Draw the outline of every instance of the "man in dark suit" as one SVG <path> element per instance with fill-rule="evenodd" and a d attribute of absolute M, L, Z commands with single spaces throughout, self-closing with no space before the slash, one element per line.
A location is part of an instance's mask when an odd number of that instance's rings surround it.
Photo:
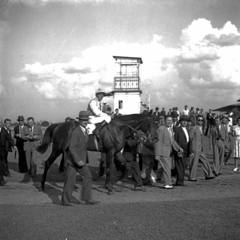
<path fill-rule="evenodd" d="M 183 149 L 183 153 L 181 154 L 177 153 L 179 152 L 174 152 L 175 168 L 175 172 L 177 177 L 176 180 L 176 186 L 183 186 L 184 184 L 184 177 L 185 171 L 187 164 L 187 158 L 189 157 L 190 145 L 190 141 L 189 133 L 186 127 L 187 127 L 189 119 L 187 115 L 182 115 L 180 118 L 180 126 L 174 128 L 174 138 L 177 144 Z"/>
<path fill-rule="evenodd" d="M 10 125 L 11 127 L 11 120 L 9 119 L 5 119 L 4 121 L 4 125 L 5 126 L 1 127 L 1 132 L 0 137 L 1 135 L 0 148 L 0 155 L 1 160 L 2 170 L 4 176 L 11 176 L 10 173 L 8 166 L 8 159 L 7 161 L 8 156 L 8 152 L 10 152 L 12 151 L 12 147 L 16 148 L 13 140 L 11 134 Z"/>
<path fill-rule="evenodd" d="M 189 181 L 197 181 L 196 176 L 197 168 L 199 160 L 201 164 L 205 174 L 205 179 L 208 180 L 215 178 L 213 174 L 209 163 L 203 150 L 203 131 L 202 127 L 203 119 L 202 115 L 198 115 L 196 118 L 197 124 L 190 129 L 190 160 L 191 158 L 190 165 L 190 172 Z"/>
<path fill-rule="evenodd" d="M 41 127 L 35 124 L 34 119 L 33 117 L 29 117 L 27 120 L 28 124 L 27 126 L 24 126 L 22 134 L 23 135 L 22 137 L 24 140 L 24 148 L 26 159 L 27 164 L 28 172 L 32 177 L 35 177 L 36 173 L 36 165 L 37 153 L 36 149 L 39 145 L 42 138 L 42 132 Z"/>
<path fill-rule="evenodd" d="M 171 115 L 167 115 L 166 118 L 166 126 L 164 125 L 160 126 L 157 130 L 157 141 L 154 146 L 155 155 L 155 159 L 159 161 L 163 169 L 163 176 L 164 184 L 165 182 L 164 188 L 168 189 L 172 189 L 173 188 L 172 184 L 171 171 L 172 165 L 173 149 L 176 151 L 181 152 L 183 151 L 176 142 L 173 137 L 173 130 L 172 128 L 173 120 Z"/>
<path fill-rule="evenodd" d="M 86 111 L 80 111 L 78 118 L 80 125 L 73 129 L 69 138 L 69 146 L 67 152 L 67 168 L 65 178 L 64 187 L 62 195 L 62 205 L 67 206 L 71 206 L 71 199 L 77 172 L 81 175 L 83 179 L 82 186 L 82 191 L 80 201 L 80 203 L 94 205 L 100 202 L 92 200 L 92 189 L 91 191 L 92 178 L 91 173 L 87 164 L 86 165 L 87 157 L 87 152 L 88 136 L 86 128 L 89 118 L 89 113 Z"/>
<path fill-rule="evenodd" d="M 19 123 L 18 125 L 14 127 L 14 137 L 16 140 L 16 146 L 18 150 L 19 159 L 18 160 L 19 172 L 22 173 L 26 172 L 28 171 L 27 166 L 25 154 L 24 149 L 24 141 L 22 137 L 23 135 L 24 122 L 24 118 L 23 116 L 19 116 L 17 120 Z"/>
<path fill-rule="evenodd" d="M 159 120 L 160 114 L 158 106 L 157 108 L 156 106 L 155 111 L 152 116 L 153 120 L 153 121 L 158 122 Z"/>

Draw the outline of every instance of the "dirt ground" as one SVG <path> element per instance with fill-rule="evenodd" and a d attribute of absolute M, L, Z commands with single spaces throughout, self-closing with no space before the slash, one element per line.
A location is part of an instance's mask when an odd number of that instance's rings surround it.
<path fill-rule="evenodd" d="M 93 177 L 93 198 L 102 202 L 98 206 L 86 206 L 75 204 L 71 207 L 64 207 L 60 205 L 64 176 L 58 172 L 60 158 L 53 164 L 48 174 L 45 193 L 39 191 L 40 182 L 42 175 L 45 161 L 50 153 L 50 148 L 46 154 L 38 156 L 37 167 L 37 176 L 33 181 L 29 176 L 18 172 L 17 160 L 14 153 L 9 153 L 9 166 L 12 177 L 7 179 L 7 185 L 0 188 L 0 239 L 120 239 L 240 239 L 240 172 L 233 172 L 233 159 L 229 159 L 229 164 L 224 167 L 223 174 L 213 180 L 205 180 L 202 168 L 199 163 L 197 182 L 185 182 L 187 186 L 166 190 L 161 188 L 162 183 L 158 181 L 154 187 L 147 187 L 147 192 L 133 192 L 133 183 L 128 179 L 124 185 L 121 192 L 115 191 L 115 195 L 109 196 L 104 186 L 104 177 L 97 178 L 97 169 L 100 153 L 89 152 L 90 166 Z M 205 148 L 208 158 L 212 163 L 212 155 L 207 147 L 209 139 L 205 139 Z M 73 198 L 77 202 L 80 192 L 73 192 Z M 81 189 L 81 179 L 78 175 L 76 184 Z M 115 185 L 115 189 L 120 188 Z"/>

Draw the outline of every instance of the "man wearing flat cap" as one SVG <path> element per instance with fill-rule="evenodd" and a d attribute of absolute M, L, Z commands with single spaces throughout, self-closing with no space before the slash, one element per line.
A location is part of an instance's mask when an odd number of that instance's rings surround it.
<path fill-rule="evenodd" d="M 104 96 L 106 96 L 106 94 L 102 89 L 98 89 L 96 92 L 96 98 L 92 99 L 89 103 L 88 107 L 87 111 L 88 110 L 90 114 L 89 119 L 89 123 L 93 124 L 100 123 L 102 123 L 94 130 L 93 134 L 94 132 L 99 138 L 99 133 L 104 126 L 108 124 L 111 120 L 111 116 L 107 115 L 109 114 L 104 113 L 101 105 L 101 101 L 102 101 Z"/>
<path fill-rule="evenodd" d="M 174 154 L 175 168 L 172 174 L 176 176 L 176 186 L 183 186 L 184 184 L 184 180 L 185 170 L 187 166 L 187 158 L 189 157 L 190 151 L 190 143 L 189 130 L 188 132 L 187 127 L 189 120 L 189 119 L 187 115 L 181 115 L 179 122 L 180 122 L 180 126 L 174 128 L 174 139 L 179 146 L 183 149 L 183 153 L 179 154 L 179 153 L 175 151 Z"/>
<path fill-rule="evenodd" d="M 24 122 L 24 117 L 19 115 L 17 120 L 19 124 L 18 125 L 14 127 L 14 137 L 16 140 L 16 146 L 18 150 L 18 156 L 19 154 L 18 162 L 19 172 L 22 173 L 26 172 L 28 171 L 25 154 L 24 149 L 24 139 L 22 138 L 23 134 Z"/>
<path fill-rule="evenodd" d="M 67 150 L 67 168 L 65 178 L 64 187 L 62 195 L 62 205 L 67 206 L 71 206 L 71 200 L 75 182 L 77 171 L 83 178 L 81 195 L 79 203 L 94 205 L 100 202 L 92 200 L 92 191 L 91 187 L 92 183 L 92 178 L 91 173 L 87 164 L 86 165 L 87 158 L 87 154 L 88 136 L 86 128 L 89 118 L 89 113 L 86 111 L 80 111 L 78 119 L 79 119 L 79 126 L 77 126 L 73 129 L 69 138 L 69 146 Z"/>

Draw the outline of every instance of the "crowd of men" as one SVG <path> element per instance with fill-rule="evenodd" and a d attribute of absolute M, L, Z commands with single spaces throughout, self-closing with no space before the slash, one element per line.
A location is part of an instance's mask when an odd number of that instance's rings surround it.
<path fill-rule="evenodd" d="M 167 112 L 163 107 L 161 112 L 157 106 L 153 114 L 152 119 L 155 124 L 154 132 L 149 131 L 148 134 L 140 132 L 137 133 L 127 139 L 122 154 L 126 161 L 127 175 L 135 181 L 134 189 L 139 190 L 146 191 L 145 185 L 154 185 L 157 178 L 153 171 L 158 170 L 165 189 L 171 189 L 175 186 L 185 186 L 185 179 L 186 169 L 189 168 L 188 181 L 197 181 L 197 171 L 198 163 L 200 162 L 205 175 L 205 180 L 210 180 L 222 174 L 223 166 L 228 160 L 231 155 L 230 139 L 231 123 L 229 116 L 224 115 L 220 117 L 210 111 L 206 113 L 201 109 L 191 107 L 189 110 L 187 104 L 180 112 L 176 106 Z M 71 136 L 67 156 L 67 166 L 62 201 L 63 206 L 71 206 L 70 200 L 74 186 L 77 171 L 83 178 L 83 186 L 82 190 L 81 201 L 87 204 L 95 204 L 99 202 L 91 199 L 91 175 L 87 165 L 87 148 L 86 143 L 88 140 L 86 126 L 89 121 L 95 121 L 89 113 L 89 108 L 94 114 L 94 110 L 103 117 L 102 121 L 110 121 L 109 117 L 120 115 L 117 108 L 113 115 L 111 107 L 104 102 L 102 106 L 100 103 L 104 96 L 104 92 L 98 91 L 95 98 L 90 102 L 88 111 L 80 111 L 79 118 L 80 128 L 74 129 L 73 134 Z M 8 153 L 13 148 L 18 149 L 19 159 L 18 164 L 20 173 L 28 173 L 34 178 L 36 174 L 36 158 L 37 154 L 36 150 L 42 138 L 42 131 L 40 127 L 35 124 L 33 117 L 27 118 L 27 124 L 23 116 L 19 116 L 17 120 L 19 124 L 14 129 L 13 135 L 10 130 L 11 120 L 6 118 L 1 125 L 0 142 L 0 186 L 4 186 L 6 183 L 3 176 L 10 177 L 10 172 L 8 166 Z M 209 146 L 213 152 L 213 168 L 212 170 L 203 148 L 203 135 L 209 136 Z M 72 120 L 70 118 L 65 121 Z M 105 122 L 100 127 L 104 126 Z"/>
<path fill-rule="evenodd" d="M 42 132 L 41 127 L 35 124 L 33 117 L 27 118 L 27 125 L 23 116 L 19 116 L 17 120 L 18 124 L 15 128 L 14 126 L 13 135 L 10 128 L 11 124 L 11 119 L 5 119 L 3 123 L 1 118 L 0 123 L 0 186 L 4 186 L 7 182 L 5 181 L 4 177 L 11 177 L 8 164 L 8 152 L 12 152 L 13 148 L 19 150 L 15 152 L 15 157 L 18 151 L 19 157 L 18 164 L 20 174 L 21 173 L 28 173 L 34 178 L 36 175 L 36 160 L 37 154 L 36 149 L 39 144 L 42 137 Z M 14 142 L 13 137 L 15 140 Z"/>

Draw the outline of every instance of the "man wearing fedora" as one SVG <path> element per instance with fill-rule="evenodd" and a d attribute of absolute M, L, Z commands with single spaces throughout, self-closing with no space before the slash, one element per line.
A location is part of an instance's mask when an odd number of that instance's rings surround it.
<path fill-rule="evenodd" d="M 111 120 L 111 116 L 107 115 L 109 114 L 104 113 L 101 105 L 101 101 L 102 101 L 104 96 L 106 96 L 106 94 L 102 89 L 98 89 L 96 92 L 96 97 L 89 102 L 88 109 L 86 110 L 88 110 L 90 114 L 89 119 L 89 123 L 93 124 L 100 123 L 102 123 L 98 126 L 97 126 L 93 133 L 95 133 L 97 137 L 99 137 L 99 133 L 104 126 L 108 124 Z"/>
<path fill-rule="evenodd" d="M 77 126 L 73 129 L 69 138 L 69 146 L 67 150 L 67 168 L 65 178 L 64 187 L 62 195 L 62 205 L 67 206 L 71 206 L 71 200 L 77 172 L 83 177 L 81 196 L 80 199 L 80 203 L 83 204 L 94 205 L 100 202 L 92 200 L 92 188 L 91 190 L 92 178 L 91 173 L 87 164 L 86 165 L 87 158 L 87 154 L 88 136 L 86 127 L 88 123 L 89 119 L 89 113 L 86 111 L 80 111 L 78 119 L 79 119 L 79 126 Z"/>
<path fill-rule="evenodd" d="M 22 138 L 23 134 L 24 122 L 24 117 L 19 115 L 17 120 L 19 124 L 18 125 L 14 127 L 14 137 L 16 140 L 16 146 L 18 150 L 19 159 L 18 160 L 19 172 L 22 173 L 26 172 L 28 171 L 25 154 L 24 149 L 24 139 Z"/>
<path fill-rule="evenodd" d="M 180 126 L 174 128 L 174 139 L 179 146 L 183 149 L 183 153 L 179 154 L 179 153 L 175 151 L 174 154 L 175 168 L 173 172 L 176 174 L 176 186 L 184 186 L 184 179 L 185 171 L 187 164 L 187 158 L 189 157 L 190 151 L 190 140 L 189 133 L 187 129 L 187 127 L 189 119 L 187 115 L 181 115 L 180 120 Z"/>

